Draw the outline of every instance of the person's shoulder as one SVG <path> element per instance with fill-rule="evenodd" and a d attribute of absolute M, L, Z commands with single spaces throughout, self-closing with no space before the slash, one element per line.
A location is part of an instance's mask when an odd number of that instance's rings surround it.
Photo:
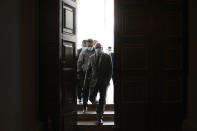
<path fill-rule="evenodd" d="M 86 54 L 87 53 L 87 49 L 81 51 L 82 54 Z"/>
<path fill-rule="evenodd" d="M 105 57 L 111 56 L 109 54 L 105 53 L 103 53 L 103 56 L 107 56 Z"/>
<path fill-rule="evenodd" d="M 107 59 L 111 57 L 109 54 L 105 53 L 103 53 L 102 56 L 103 58 Z"/>

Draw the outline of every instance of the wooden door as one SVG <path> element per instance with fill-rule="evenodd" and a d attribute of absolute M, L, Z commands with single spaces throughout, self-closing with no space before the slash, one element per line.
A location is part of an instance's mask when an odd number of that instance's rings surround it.
<path fill-rule="evenodd" d="M 76 35 L 76 9 L 77 5 L 76 0 L 61 0 L 60 5 L 60 38 L 59 36 L 60 44 L 59 49 L 61 68 L 61 88 L 60 86 L 61 94 L 60 93 L 61 106 L 60 111 L 62 116 L 63 122 L 63 130 L 66 131 L 72 131 L 75 129 L 76 125 L 76 117 L 77 113 L 76 106 L 77 104 L 75 87 L 76 81 L 76 63 L 75 59 L 76 45 L 77 40 Z"/>
<path fill-rule="evenodd" d="M 76 96 L 75 92 L 76 74 L 75 49 L 76 51 L 76 5 L 77 5 L 75 0 L 51 0 L 49 1 L 39 1 L 39 94 L 40 112 L 42 120 L 45 126 L 45 130 L 56 131 L 72 131 L 75 129 L 76 121 Z"/>
<path fill-rule="evenodd" d="M 116 124 L 119 130 L 146 131 L 151 131 L 155 130 L 160 131 L 176 131 L 180 130 L 181 124 L 184 114 L 184 93 L 183 95 L 185 79 L 185 49 L 186 45 L 185 38 L 185 29 L 184 25 L 185 19 L 185 4 L 184 0 L 115 0 L 115 70 L 114 68 L 115 76 L 115 100 Z"/>

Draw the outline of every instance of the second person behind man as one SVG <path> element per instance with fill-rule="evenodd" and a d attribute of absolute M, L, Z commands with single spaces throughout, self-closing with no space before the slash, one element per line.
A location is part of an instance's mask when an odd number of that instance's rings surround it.
<path fill-rule="evenodd" d="M 85 74 L 87 70 L 89 59 L 90 56 L 95 53 L 95 49 L 93 47 L 93 41 L 92 39 L 88 39 L 86 45 L 87 45 L 87 49 L 81 52 L 79 56 L 79 58 L 77 64 L 77 71 L 79 76 L 80 74 L 80 77 L 84 77 Z M 83 89 L 83 113 L 87 112 L 88 106 L 89 89 L 89 88 L 88 86 L 87 88 Z"/>

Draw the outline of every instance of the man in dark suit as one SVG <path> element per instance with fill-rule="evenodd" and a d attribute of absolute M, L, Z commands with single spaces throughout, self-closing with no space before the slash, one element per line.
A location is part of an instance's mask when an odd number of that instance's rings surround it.
<path fill-rule="evenodd" d="M 90 56 L 87 70 L 84 81 L 84 88 L 86 88 L 87 83 L 88 83 L 90 90 L 90 95 L 89 100 L 94 104 L 98 104 L 97 106 L 98 124 L 101 125 L 103 124 L 103 120 L 102 122 L 104 110 L 106 102 L 106 96 L 107 90 L 112 74 L 112 61 L 110 55 L 103 53 L 102 48 L 100 43 L 97 43 L 95 47 L 95 52 L 94 54 Z M 98 91 L 100 94 L 99 104 L 97 101 L 96 103 L 96 98 Z"/>
<path fill-rule="evenodd" d="M 81 77 L 77 76 L 78 81 L 76 87 L 77 85 L 77 96 L 79 100 L 80 104 L 81 103 L 82 93 L 82 89 L 84 77 L 84 74 L 81 74 Z M 82 48 L 81 48 L 77 50 L 76 60 L 77 62 L 80 54 L 80 53 L 86 49 L 87 49 L 86 44 L 87 40 L 83 40 L 82 43 Z"/>

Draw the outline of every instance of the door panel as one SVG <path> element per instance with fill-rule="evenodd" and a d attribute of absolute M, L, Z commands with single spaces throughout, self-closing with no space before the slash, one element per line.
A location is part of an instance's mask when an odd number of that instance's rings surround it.
<path fill-rule="evenodd" d="M 74 20 L 75 16 L 75 8 L 74 8 L 71 6 L 70 6 L 67 4 L 63 2 L 63 33 L 66 34 L 74 34 L 75 32 L 74 33 L 75 29 L 74 30 L 75 25 L 74 21 L 75 19 Z"/>
<path fill-rule="evenodd" d="M 152 45 L 152 42 L 150 36 L 152 33 L 152 28 L 151 24 L 153 20 L 152 11 L 150 7 L 151 3 L 147 0 L 116 0 L 115 3 L 115 50 L 114 48 L 115 56 L 115 68 L 114 72 L 115 78 L 117 82 L 115 85 L 115 96 L 118 98 L 115 98 L 116 124 L 119 130 L 148 131 L 151 127 L 151 113 L 150 102 L 152 86 L 152 72 L 151 74 L 152 66 L 152 54 L 150 45 Z"/>
<path fill-rule="evenodd" d="M 156 130 L 166 131 L 169 130 L 178 130 L 181 126 L 181 121 L 183 120 L 184 112 L 183 94 L 185 77 L 184 75 L 185 71 L 184 62 L 185 52 L 184 19 L 186 18 L 184 15 L 184 0 L 164 0 L 160 1 L 154 0 L 115 0 L 115 61 L 114 72 L 115 78 L 115 98 L 116 122 L 118 130 L 149 131 Z"/>
<path fill-rule="evenodd" d="M 45 130 L 56 131 L 62 131 L 64 130 L 69 131 L 73 131 L 75 127 L 76 123 L 76 96 L 75 92 L 76 72 L 75 52 L 76 44 L 76 8 L 77 3 L 73 0 L 52 0 L 48 1 L 39 1 L 39 77 L 40 85 L 39 83 L 40 92 L 40 107 L 41 117 L 45 124 L 46 125 Z"/>
<path fill-rule="evenodd" d="M 63 120 L 63 129 L 61 130 L 67 131 L 71 131 L 75 130 L 76 124 L 76 116 L 77 112 L 76 107 L 76 93 L 75 89 L 76 77 L 76 63 L 75 59 L 76 45 L 76 10 L 77 4 L 75 1 L 71 0 L 63 0 L 59 3 L 61 4 L 60 9 L 60 44 L 59 48 L 60 52 L 61 74 L 61 84 L 62 82 L 61 89 L 60 99 L 61 101 L 61 116 Z"/>
<path fill-rule="evenodd" d="M 59 85 L 60 87 L 59 66 L 59 31 L 58 33 L 59 28 L 58 19 L 56 19 L 59 15 L 59 11 L 58 9 L 59 5 L 59 1 L 55 0 L 51 0 L 49 1 L 39 1 L 39 55 L 39 99 L 40 117 L 44 124 L 44 130 L 54 130 L 58 131 L 60 126 L 59 125 L 59 94 L 60 90 Z"/>

